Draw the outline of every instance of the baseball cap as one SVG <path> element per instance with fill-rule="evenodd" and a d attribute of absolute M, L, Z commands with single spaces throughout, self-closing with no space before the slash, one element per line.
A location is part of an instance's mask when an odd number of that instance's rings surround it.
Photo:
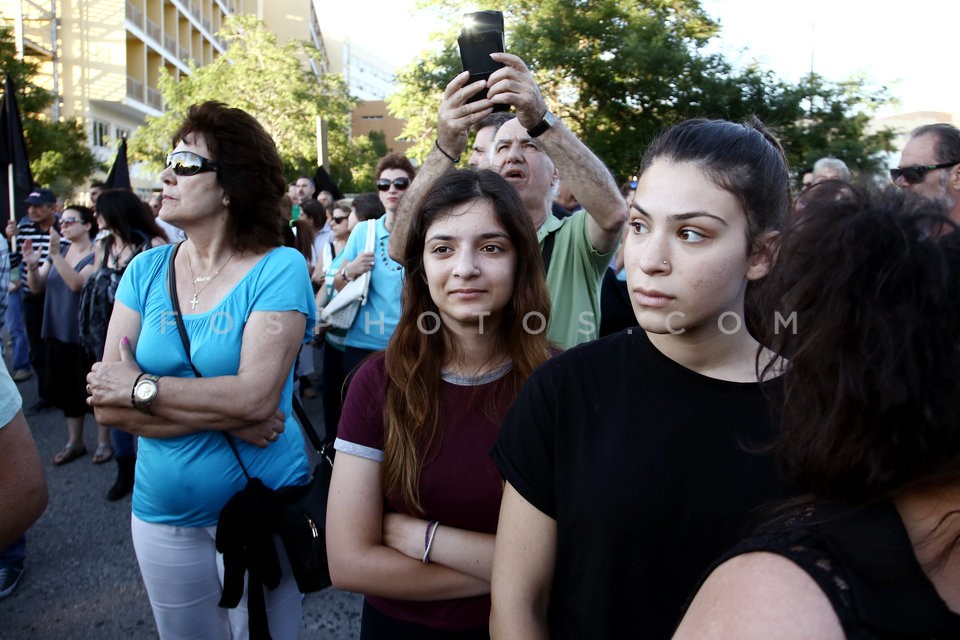
<path fill-rule="evenodd" d="M 25 204 L 37 205 L 44 204 L 54 204 L 56 201 L 56 197 L 52 190 L 42 188 L 37 188 L 32 191 L 24 201 Z"/>

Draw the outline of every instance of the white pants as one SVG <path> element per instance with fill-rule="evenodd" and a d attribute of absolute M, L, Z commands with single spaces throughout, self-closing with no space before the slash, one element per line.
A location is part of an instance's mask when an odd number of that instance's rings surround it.
<path fill-rule="evenodd" d="M 247 593 L 243 596 L 237 608 L 229 609 L 218 607 L 223 585 L 223 561 L 215 546 L 216 527 L 180 527 L 149 523 L 131 515 L 131 525 L 133 544 L 161 640 L 244 640 L 248 638 Z M 274 591 L 264 587 L 265 600 L 270 633 L 274 640 L 294 639 L 298 637 L 301 621 L 301 597 L 280 539 L 275 537 L 283 575 L 280 583 Z"/>

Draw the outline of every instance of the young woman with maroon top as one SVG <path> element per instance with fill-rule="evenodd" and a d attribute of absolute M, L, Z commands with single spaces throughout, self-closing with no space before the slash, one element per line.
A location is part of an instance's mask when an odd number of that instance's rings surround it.
<path fill-rule="evenodd" d="M 510 185 L 494 172 L 455 171 L 441 178 L 420 203 L 403 259 L 406 272 L 401 320 L 384 353 L 365 362 L 353 379 L 346 398 L 336 443 L 338 453 L 330 492 L 327 538 L 331 576 L 336 587 L 366 594 L 360 638 L 487 638 L 492 557 L 503 482 L 488 452 L 497 437 L 500 422 L 528 375 L 551 355 L 545 334 L 526 331 L 524 321 L 532 314 L 548 317 L 549 301 L 534 228 Z M 543 323 L 526 320 L 533 327 Z"/>

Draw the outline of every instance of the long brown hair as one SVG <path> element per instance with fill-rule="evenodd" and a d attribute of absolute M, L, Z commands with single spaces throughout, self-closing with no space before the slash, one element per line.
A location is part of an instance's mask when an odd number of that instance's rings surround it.
<path fill-rule="evenodd" d="M 423 265 L 423 256 L 426 234 L 433 223 L 446 216 L 453 207 L 472 200 L 485 200 L 491 204 L 498 222 L 507 232 L 516 250 L 517 260 L 513 292 L 497 328 L 497 352 L 508 355 L 512 361 L 512 368 L 505 381 L 513 399 L 531 373 L 550 356 L 550 346 L 545 332 L 533 333 L 524 328 L 524 318 L 531 313 L 538 313 L 548 320 L 550 305 L 543 264 L 535 230 L 514 189 L 497 172 L 458 170 L 442 176 L 424 196 L 412 221 L 404 258 L 405 279 L 400 320 L 386 349 L 385 360 L 387 383 L 385 390 L 383 488 L 385 494 L 400 496 L 411 509 L 422 514 L 419 487 L 420 474 L 426 457 L 447 426 L 439 423 L 441 367 L 456 348 L 444 330 L 427 333 L 417 325 L 423 313 L 438 314 L 438 308 L 431 297 Z"/>

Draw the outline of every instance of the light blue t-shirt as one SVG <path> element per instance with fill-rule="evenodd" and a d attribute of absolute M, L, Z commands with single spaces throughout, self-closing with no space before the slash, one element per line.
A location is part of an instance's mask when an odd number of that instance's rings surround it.
<path fill-rule="evenodd" d="M 133 496 L 133 513 L 139 518 L 149 522 L 188 527 L 213 526 L 224 503 L 246 484 L 246 479 L 226 439 L 219 431 L 208 431 L 167 439 L 140 438 Z M 303 342 L 310 340 L 316 311 L 305 259 L 297 250 L 277 247 L 264 256 L 211 311 L 182 315 L 189 339 L 193 364 L 204 377 L 235 375 L 239 370 L 242 333 L 251 312 L 299 311 L 307 317 Z M 135 358 L 144 372 L 160 376 L 194 377 L 177 329 L 167 288 L 168 259 L 174 245 L 164 245 L 138 255 L 125 271 L 115 299 L 141 314 L 141 330 Z M 264 449 L 233 439 L 249 473 L 272 488 L 305 483 L 308 479 L 308 464 L 301 430 L 292 413 L 293 369 L 277 373 L 286 377 L 279 406 L 286 416 L 285 429 L 278 440 Z"/>
<path fill-rule="evenodd" d="M 0 430 L 13 419 L 20 410 L 22 405 L 22 399 L 16 386 L 4 364 L 0 361 Z"/>
<path fill-rule="evenodd" d="M 385 226 L 385 216 L 375 220 L 359 222 L 353 229 L 344 249 L 341 253 L 343 264 L 354 259 L 365 250 L 368 224 L 375 224 L 376 232 L 374 265 L 366 304 L 360 308 L 359 312 L 345 339 L 345 346 L 370 350 L 384 350 L 399 321 L 404 272 L 403 266 L 388 257 L 387 248 L 389 234 Z"/>

